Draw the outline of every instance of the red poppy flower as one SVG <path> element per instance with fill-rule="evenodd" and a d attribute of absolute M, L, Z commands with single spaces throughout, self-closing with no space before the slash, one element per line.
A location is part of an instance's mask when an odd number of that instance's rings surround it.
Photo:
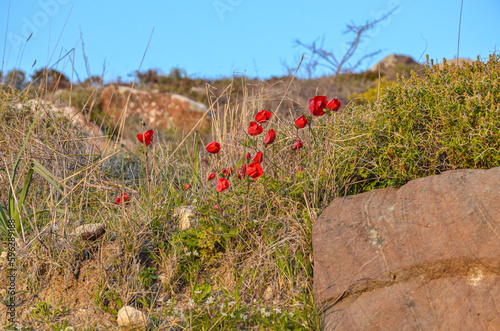
<path fill-rule="evenodd" d="M 259 151 L 255 156 L 253 160 L 254 162 L 258 162 L 259 163 L 263 162 L 263 153 Z"/>
<path fill-rule="evenodd" d="M 229 184 L 228 180 L 224 178 L 221 178 L 217 181 L 216 186 L 217 192 L 221 192 L 228 188 L 229 188 Z"/>
<path fill-rule="evenodd" d="M 266 145 L 271 144 L 273 143 L 276 137 L 276 134 L 274 129 L 272 129 L 267 132 L 264 142 Z"/>
<path fill-rule="evenodd" d="M 188 190 L 191 186 L 189 183 L 187 184 L 185 184 L 184 189 L 184 190 Z"/>
<path fill-rule="evenodd" d="M 147 147 L 148 146 L 152 143 L 154 131 L 153 130 L 150 130 L 146 131 L 142 134 L 137 134 L 137 136 L 138 140 L 142 143 L 145 143 Z M 144 140 L 143 138 L 144 136 Z"/>
<path fill-rule="evenodd" d="M 220 144 L 214 141 L 210 143 L 206 146 L 206 149 L 209 153 L 216 154 L 220 151 Z"/>
<path fill-rule="evenodd" d="M 249 127 L 248 131 L 249 135 L 254 136 L 261 134 L 263 131 L 263 127 L 259 126 L 256 121 L 252 121 L 249 126 Z"/>
<path fill-rule="evenodd" d="M 300 128 L 304 128 L 308 123 L 308 122 L 307 118 L 303 115 L 300 116 L 300 117 L 295 120 L 295 124 L 300 130 Z"/>
<path fill-rule="evenodd" d="M 214 209 L 218 210 L 219 208 L 217 204 L 216 206 L 215 204 Z"/>
<path fill-rule="evenodd" d="M 128 195 L 125 191 L 124 193 L 121 193 L 115 201 L 114 204 L 119 205 L 123 203 L 127 204 L 128 202 Z"/>
<path fill-rule="evenodd" d="M 214 174 L 213 172 L 209 174 L 208 179 L 209 180 L 211 180 L 215 178 L 215 172 Z"/>
<path fill-rule="evenodd" d="M 327 103 L 327 107 L 329 110 L 336 111 L 340 108 L 341 104 L 339 100 L 335 98 L 334 98 Z"/>
<path fill-rule="evenodd" d="M 293 150 L 299 149 L 303 147 L 303 144 L 301 140 L 297 140 L 294 144 L 293 146 Z"/>
<path fill-rule="evenodd" d="M 320 116 L 325 114 L 324 109 L 326 106 L 327 98 L 324 96 L 316 96 L 312 99 L 310 99 L 309 106 L 311 114 L 315 116 Z"/>
<path fill-rule="evenodd" d="M 265 110 L 260 110 L 256 115 L 255 120 L 259 123 L 264 123 L 270 119 L 272 114 L 272 112 Z"/>
<path fill-rule="evenodd" d="M 263 173 L 263 171 L 259 162 L 253 162 L 247 167 L 246 172 L 247 175 L 252 178 L 255 179 L 259 178 Z"/>
<path fill-rule="evenodd" d="M 249 159 L 250 161 L 251 156 L 250 152 L 249 154 L 248 152 L 246 157 L 248 161 Z"/>
<path fill-rule="evenodd" d="M 243 180 L 241 179 L 245 178 L 246 174 L 247 165 L 244 163 L 241 168 L 237 171 L 238 175 L 238 179 Z"/>

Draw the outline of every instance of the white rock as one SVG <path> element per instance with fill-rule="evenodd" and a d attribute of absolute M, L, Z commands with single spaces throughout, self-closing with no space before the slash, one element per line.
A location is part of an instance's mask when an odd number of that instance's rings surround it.
<path fill-rule="evenodd" d="M 124 306 L 118 311 L 117 322 L 120 327 L 125 330 L 146 330 L 150 322 L 149 318 L 147 318 L 145 314 L 138 310 L 130 306 Z"/>
<path fill-rule="evenodd" d="M 179 230 L 182 231 L 188 229 L 197 224 L 197 222 L 195 218 L 194 219 L 195 213 L 194 214 L 195 207 L 193 206 L 179 206 L 181 207 L 177 207 L 174 211 L 173 217 L 174 217 L 178 218 Z"/>

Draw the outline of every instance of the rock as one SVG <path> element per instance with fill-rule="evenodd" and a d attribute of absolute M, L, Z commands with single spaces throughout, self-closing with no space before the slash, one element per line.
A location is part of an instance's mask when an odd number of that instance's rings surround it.
<path fill-rule="evenodd" d="M 385 70 L 389 68 L 393 68 L 399 65 L 408 66 L 415 66 L 419 64 L 412 58 L 412 57 L 404 55 L 391 54 L 383 59 L 374 66 L 368 71 L 373 72 L 379 72 L 379 66 L 381 71 Z"/>
<path fill-rule="evenodd" d="M 206 93 L 206 88 L 202 87 L 191 87 L 190 92 L 191 93 L 193 93 L 201 95 L 205 95 Z"/>
<path fill-rule="evenodd" d="M 210 122 L 206 114 L 207 108 L 204 104 L 196 102 L 186 97 L 177 94 L 169 93 L 163 93 L 156 91 L 143 91 L 123 86 L 118 86 L 110 85 L 103 89 L 101 96 L 101 109 L 112 117 L 113 121 L 118 122 L 125 107 L 128 99 L 127 115 L 138 115 L 152 127 L 168 129 L 179 128 L 185 131 L 190 131 L 198 122 L 203 117 L 199 129 L 204 129 L 209 128 Z"/>
<path fill-rule="evenodd" d="M 146 330 L 148 327 L 150 321 L 145 314 L 138 310 L 130 306 L 124 306 L 118 311 L 117 320 L 118 326 L 125 330 Z"/>
<path fill-rule="evenodd" d="M 50 112 L 56 115 L 61 115 L 66 117 L 74 124 L 80 128 L 84 132 L 90 136 L 96 137 L 100 137 L 105 136 L 99 126 L 92 122 L 87 121 L 86 116 L 80 111 L 79 111 L 74 107 L 67 106 L 57 105 L 48 101 L 43 100 L 39 99 L 33 99 L 24 103 L 20 103 L 15 106 L 19 109 L 22 109 L 23 107 L 27 107 L 34 111 L 44 111 L 40 118 L 45 118 L 47 113 Z"/>
<path fill-rule="evenodd" d="M 195 207 L 193 206 L 182 206 L 178 207 L 174 210 L 173 217 L 178 219 L 178 226 L 180 231 L 186 230 L 197 224 L 197 222 L 195 218 L 194 219 L 195 213 L 194 214 Z"/>
<path fill-rule="evenodd" d="M 325 306 L 325 330 L 446 330 L 473 330 L 477 329 L 500 330 L 500 218 L 500 167 L 487 170 L 461 170 L 447 171 L 442 174 L 414 180 L 398 189 L 392 188 L 380 189 L 357 195 L 334 199 L 331 205 L 322 213 L 313 226 L 314 276 L 314 290 L 317 303 Z"/>
<path fill-rule="evenodd" d="M 462 66 L 465 64 L 470 64 L 474 62 L 473 60 L 465 58 L 451 59 L 447 59 L 443 58 L 443 62 L 437 64 L 439 68 L 443 68 L 446 65 L 455 65 Z"/>
<path fill-rule="evenodd" d="M 168 285 L 170 281 L 170 278 L 168 277 L 164 274 L 160 274 L 158 277 L 158 278 L 164 287 Z"/>
<path fill-rule="evenodd" d="M 274 296 L 274 292 L 272 286 L 268 286 L 264 292 L 263 297 L 263 299 L 267 301 L 272 300 Z"/>
<path fill-rule="evenodd" d="M 76 236 L 80 236 L 82 240 L 93 241 L 97 240 L 98 239 L 104 235 L 106 231 L 106 227 L 104 223 L 94 223 L 92 224 L 87 224 L 79 226 L 71 233 L 71 235 Z"/>

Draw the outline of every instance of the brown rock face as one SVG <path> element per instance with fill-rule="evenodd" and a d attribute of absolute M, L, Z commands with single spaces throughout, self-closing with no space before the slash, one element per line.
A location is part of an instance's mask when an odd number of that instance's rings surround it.
<path fill-rule="evenodd" d="M 355 196 L 335 199 L 317 220 L 313 228 L 314 272 L 314 289 L 317 302 L 325 306 L 325 330 L 500 330 L 500 167 L 487 170 L 463 170 L 449 171 L 439 175 L 413 180 L 399 189 L 390 188 L 375 190 Z"/>
<path fill-rule="evenodd" d="M 130 94 L 130 98 L 127 109 L 127 115 L 139 115 L 146 122 L 150 125 L 156 128 L 166 128 L 164 129 L 178 128 L 185 131 L 190 131 L 197 123 L 204 116 L 199 129 L 204 129 L 209 127 L 210 123 L 208 118 L 205 114 L 207 107 L 203 104 L 194 101 L 181 95 L 170 93 L 151 92 L 132 89 L 128 87 L 110 85 L 103 89 L 101 96 L 101 109 L 110 115 L 117 123 L 125 107 Z"/>

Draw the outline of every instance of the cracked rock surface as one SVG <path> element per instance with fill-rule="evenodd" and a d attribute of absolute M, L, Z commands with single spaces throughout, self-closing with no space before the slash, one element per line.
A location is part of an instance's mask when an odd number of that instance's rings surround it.
<path fill-rule="evenodd" d="M 314 287 L 316 301 L 325 308 L 325 330 L 500 330 L 500 167 L 487 170 L 452 170 L 439 175 L 416 179 L 398 189 L 392 188 L 379 189 L 354 196 L 336 198 L 313 225 Z"/>

